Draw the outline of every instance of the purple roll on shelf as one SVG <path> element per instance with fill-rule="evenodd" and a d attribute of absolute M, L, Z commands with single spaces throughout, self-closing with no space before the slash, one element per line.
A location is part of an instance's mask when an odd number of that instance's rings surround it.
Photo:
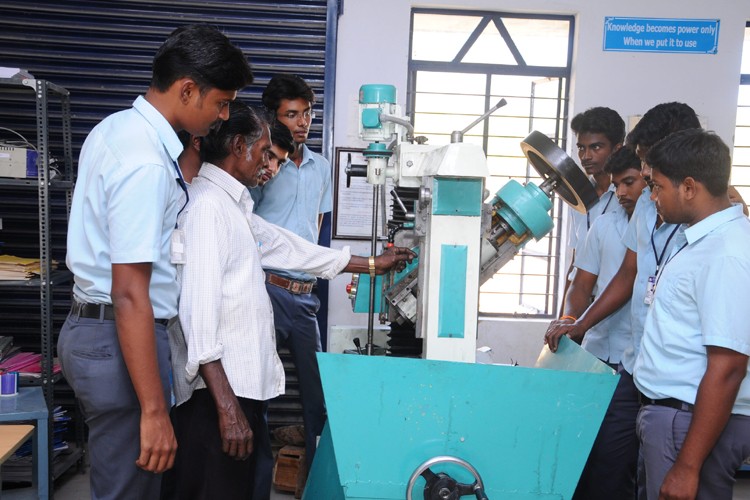
<path fill-rule="evenodd" d="M 0 375 L 0 397 L 13 396 L 18 393 L 18 372 L 8 372 Z"/>

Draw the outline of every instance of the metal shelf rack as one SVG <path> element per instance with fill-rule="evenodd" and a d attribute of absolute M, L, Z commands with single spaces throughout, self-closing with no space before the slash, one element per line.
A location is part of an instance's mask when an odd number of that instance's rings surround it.
<path fill-rule="evenodd" d="M 39 292 L 40 348 L 42 356 L 41 373 L 38 383 L 42 388 L 45 403 L 50 412 L 54 406 L 54 384 L 59 377 L 53 377 L 53 285 L 69 282 L 70 273 L 66 271 L 52 271 L 51 241 L 52 209 L 50 202 L 50 193 L 63 191 L 65 200 L 65 220 L 69 218 L 74 180 L 72 153 L 72 140 L 70 98 L 68 90 L 47 80 L 31 78 L 15 77 L 11 78 L 0 78 L 0 92 L 14 101 L 26 103 L 33 96 L 36 135 L 33 142 L 38 153 L 37 162 L 38 177 L 22 179 L 0 178 L 0 189 L 31 192 L 36 189 L 38 205 L 38 247 L 40 263 L 40 278 L 22 282 L 0 282 L 0 286 L 6 291 L 8 296 L 14 292 L 29 291 L 37 287 Z M 62 148 L 62 162 L 57 162 L 59 175 L 51 176 L 50 123 L 53 119 L 59 122 L 59 128 L 54 129 L 56 136 L 61 136 Z M 49 459 L 48 470 L 53 470 L 52 457 L 52 417 L 49 421 Z M 71 463 L 80 462 L 82 451 L 75 446 L 77 458 L 72 461 L 69 454 L 65 460 Z M 60 112 L 53 114 L 50 110 L 51 99 L 56 111 L 58 102 Z M 55 476 L 50 473 L 49 487 Z M 60 463 L 53 466 L 59 468 Z"/>

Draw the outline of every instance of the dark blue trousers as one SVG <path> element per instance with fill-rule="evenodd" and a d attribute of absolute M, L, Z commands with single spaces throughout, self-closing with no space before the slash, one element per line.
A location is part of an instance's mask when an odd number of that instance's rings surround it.
<path fill-rule="evenodd" d="M 278 345 L 289 347 L 298 376 L 305 431 L 306 464 L 309 470 L 314 458 L 317 438 L 322 432 L 326 417 L 326 413 L 322 388 L 316 353 L 321 351 L 321 343 L 316 314 L 320 306 L 318 298 L 313 294 L 295 294 L 271 284 L 265 284 L 272 303 Z"/>
<path fill-rule="evenodd" d="M 636 430 L 636 420 L 640 406 L 637 389 L 630 374 L 619 364 L 618 371 L 620 377 L 613 396 L 573 497 L 574 500 L 633 500 L 637 498 L 636 489 L 636 476 L 639 448 L 639 442 Z"/>

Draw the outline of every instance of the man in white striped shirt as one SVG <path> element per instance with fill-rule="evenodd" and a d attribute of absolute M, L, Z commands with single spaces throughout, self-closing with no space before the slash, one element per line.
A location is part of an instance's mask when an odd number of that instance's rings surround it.
<path fill-rule="evenodd" d="M 173 352 L 173 367 L 177 408 L 173 408 L 173 420 L 179 447 L 173 472 L 164 479 L 170 483 L 165 489 L 178 498 L 267 499 L 270 495 L 270 468 L 263 461 L 271 460 L 270 439 L 262 413 L 262 403 L 284 392 L 284 371 L 276 350 L 272 307 L 265 288 L 264 265 L 276 268 L 303 270 L 328 280 L 341 272 L 368 272 L 372 263 L 376 273 L 381 274 L 393 268 L 400 268 L 415 255 L 407 249 L 397 247 L 373 259 L 349 255 L 349 249 L 334 250 L 313 244 L 254 215 L 252 200 L 246 187 L 257 185 L 268 162 L 268 151 L 271 145 L 268 125 L 258 113 L 240 102 L 230 104 L 230 118 L 203 140 L 201 148 L 205 161 L 189 190 L 190 202 L 178 221 L 184 236 L 184 262 L 177 268 L 182 288 L 179 315 L 184 334 L 181 352 Z M 261 489 L 254 484 L 260 481 L 264 485 Z M 256 468 L 264 473 L 258 478 Z"/>

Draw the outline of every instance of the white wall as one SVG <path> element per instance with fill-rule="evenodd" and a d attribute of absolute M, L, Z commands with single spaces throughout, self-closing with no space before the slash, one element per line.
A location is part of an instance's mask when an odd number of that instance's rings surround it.
<path fill-rule="evenodd" d="M 690 104 L 707 125 L 731 145 L 734 131 L 744 25 L 750 18 L 750 0 L 627 0 L 503 0 L 467 0 L 463 3 L 440 0 L 416 2 L 408 0 L 345 0 L 343 14 L 339 20 L 334 136 L 334 147 L 355 147 L 366 146 L 357 138 L 357 100 L 359 87 L 366 83 L 394 84 L 399 91 L 399 102 L 405 107 L 411 7 L 422 7 L 574 15 L 576 22 L 570 116 L 594 106 L 609 106 L 625 117 L 642 114 L 657 103 L 679 101 Z M 720 19 L 719 51 L 715 55 L 608 52 L 602 51 L 603 24 L 604 16 Z M 329 324 L 363 324 L 367 319 L 352 314 L 343 289 L 350 278 L 343 275 L 332 282 L 330 291 Z M 539 343 L 539 333 L 546 329 L 545 322 L 522 321 L 523 326 L 506 322 L 492 324 L 491 330 L 506 331 L 520 342 L 533 344 L 522 349 L 525 354 Z M 354 250 L 369 256 L 369 243 L 356 243 Z M 339 247 L 351 243 L 333 239 L 332 246 Z M 534 334 L 527 335 L 530 327 Z"/>

